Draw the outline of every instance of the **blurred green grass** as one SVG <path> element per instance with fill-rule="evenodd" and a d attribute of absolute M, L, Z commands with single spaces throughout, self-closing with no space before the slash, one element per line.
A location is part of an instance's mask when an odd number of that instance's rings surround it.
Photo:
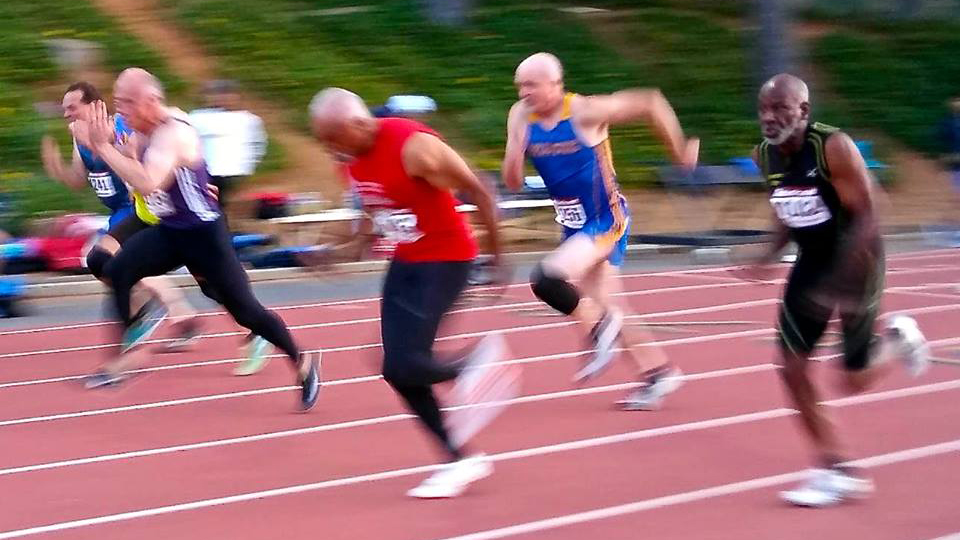
<path fill-rule="evenodd" d="M 40 161 L 40 139 L 46 133 L 55 133 L 63 145 L 64 155 L 68 157 L 68 139 L 61 119 L 43 119 L 34 104 L 46 99 L 60 99 L 51 95 L 48 88 L 65 86 L 65 76 L 52 61 L 52 54 L 46 39 L 71 38 L 91 41 L 103 47 L 105 67 L 113 72 L 131 65 L 149 66 L 165 81 L 169 92 L 174 96 L 182 94 L 186 84 L 171 74 L 159 56 L 147 46 L 120 30 L 117 24 L 85 1 L 65 2 L 58 0 L 31 0 L 27 2 L 0 2 L 0 20 L 4 20 L 4 31 L 0 41 L 0 192 L 13 199 L 13 212 L 3 217 L 3 226 L 15 234 L 22 232 L 26 219 L 51 212 L 78 211 L 101 211 L 91 190 L 73 191 L 45 177 Z"/>
<path fill-rule="evenodd" d="M 527 55 L 542 49 L 554 52 L 564 61 L 568 88 L 581 93 L 601 93 L 634 86 L 663 86 L 690 131 L 704 138 L 704 158 L 718 160 L 745 153 L 753 136 L 752 107 L 741 93 L 747 85 L 741 33 L 711 22 L 709 16 L 661 8 L 641 10 L 628 16 L 630 33 L 650 46 L 652 55 L 639 61 L 622 57 L 579 19 L 556 10 L 495 1 L 481 2 L 466 29 L 450 29 L 425 23 L 416 1 L 388 0 L 362 12 L 331 14 L 326 9 L 346 6 L 343 2 L 279 0 L 266 4 L 256 0 L 166 0 L 175 8 L 178 20 L 192 30 L 208 49 L 222 57 L 225 72 L 284 104 L 300 126 L 306 127 L 306 106 L 315 90 L 335 84 L 357 91 L 373 106 L 393 93 L 425 93 L 437 99 L 440 110 L 435 122 L 483 168 L 498 169 L 504 143 L 506 112 L 517 97 L 512 81 L 515 65 Z M 628 184 L 649 183 L 651 163 L 664 160 L 663 150 L 644 128 L 631 126 L 614 130 L 612 141 L 621 178 Z M 227 17 L 225 13 L 244 12 L 244 18 Z"/>
<path fill-rule="evenodd" d="M 960 23 L 932 22 L 861 22 L 855 26 L 857 33 L 844 29 L 831 32 L 817 41 L 813 54 L 815 61 L 828 74 L 832 87 L 845 101 L 845 110 L 835 112 L 843 117 L 836 122 L 872 128 L 882 132 L 910 147 L 932 154 L 937 153 L 936 124 L 946 111 L 945 102 L 949 98 L 960 94 Z"/>
<path fill-rule="evenodd" d="M 702 138 L 703 160 L 716 163 L 748 152 L 757 139 L 754 108 L 755 88 L 746 1 L 652 0 L 639 5 L 631 0 L 598 0 L 590 5 L 626 10 L 613 20 L 588 26 L 584 18 L 555 10 L 561 3 L 519 3 L 507 0 L 479 0 L 467 28 L 453 30 L 425 23 L 418 0 L 389 0 L 364 4 L 366 11 L 329 10 L 357 5 L 347 0 L 161 0 L 181 26 L 189 30 L 219 61 L 218 74 L 241 81 L 245 87 L 282 106 L 292 124 L 307 130 L 306 106 L 315 91 L 329 85 L 349 86 L 374 105 L 397 93 L 425 93 L 437 99 L 441 111 L 431 120 L 480 167 L 497 170 L 503 149 L 506 111 L 516 98 L 512 82 L 513 68 L 524 56 L 542 49 L 556 53 L 565 63 L 568 89 L 584 93 L 606 92 L 633 86 L 659 86 L 673 103 L 687 131 Z M 815 41 L 810 56 L 839 100 L 815 97 L 818 118 L 854 131 L 872 130 L 914 149 L 934 151 L 933 127 L 943 112 L 943 101 L 960 88 L 960 24 L 948 21 L 896 21 L 847 13 L 841 18 L 821 10 L 806 11 L 801 16 L 828 27 L 825 35 Z M 55 132 L 66 148 L 67 138 L 60 119 L 43 119 L 34 106 L 38 101 L 49 100 L 68 81 L 52 61 L 47 39 L 76 37 L 103 45 L 105 69 L 115 72 L 132 64 L 149 68 L 165 82 L 174 103 L 187 107 L 193 104 L 187 83 L 173 75 L 160 56 L 86 1 L 36 0 L 0 3 L 5 32 L 0 40 L 0 191 L 16 193 L 31 212 L 49 209 L 96 209 L 92 194 L 72 192 L 44 178 L 39 161 L 40 137 Z M 618 171 L 625 185 L 650 185 L 655 165 L 666 158 L 659 144 L 644 127 L 629 126 L 612 131 Z M 277 170 L 284 162 L 283 149 L 272 143 L 261 171 Z"/>

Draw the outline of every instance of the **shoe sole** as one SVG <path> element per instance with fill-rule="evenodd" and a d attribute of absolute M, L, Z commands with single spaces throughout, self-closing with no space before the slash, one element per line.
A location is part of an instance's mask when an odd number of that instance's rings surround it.
<path fill-rule="evenodd" d="M 163 314 L 155 320 L 156 322 L 149 325 L 143 335 L 133 342 L 127 345 L 122 348 L 122 353 L 127 353 L 150 338 L 160 325 L 165 321 L 169 314 L 165 309 Z"/>
<path fill-rule="evenodd" d="M 780 498 L 785 502 L 794 506 L 804 508 L 827 508 L 861 500 L 869 498 L 873 492 L 863 493 L 856 492 L 843 495 L 835 500 L 818 504 L 797 500 L 791 494 L 791 492 L 780 492 Z"/>
<path fill-rule="evenodd" d="M 269 357 L 266 353 L 266 345 L 264 345 L 257 358 L 249 358 L 242 363 L 233 370 L 233 375 L 238 376 L 249 376 L 258 373 L 263 370 L 270 361 Z"/>
<path fill-rule="evenodd" d="M 611 331 L 609 325 L 598 339 L 598 343 L 602 341 L 608 341 L 607 345 L 603 347 L 598 347 L 597 350 L 604 349 L 603 353 L 596 353 L 595 357 L 575 374 L 573 380 L 575 383 L 580 384 L 595 378 L 602 374 L 610 365 L 616 353 L 614 351 L 617 340 L 621 338 L 623 323 L 623 314 L 617 316 L 618 322 L 618 327 L 615 333 L 612 337 L 606 337 L 607 333 Z"/>
<path fill-rule="evenodd" d="M 461 495 L 473 484 L 492 475 L 493 473 L 493 466 L 489 464 L 482 473 L 476 476 L 468 481 L 461 484 L 453 491 L 442 494 L 418 493 L 419 486 L 410 490 L 405 494 L 409 497 L 424 500 L 434 500 L 454 498 Z"/>
<path fill-rule="evenodd" d="M 681 387 L 684 383 L 682 371 L 676 370 L 670 376 L 663 378 L 665 390 L 658 396 L 655 402 L 649 402 L 644 405 L 639 405 L 627 399 L 621 400 L 616 403 L 623 411 L 653 411 L 661 409 L 664 398 L 673 393 Z"/>
<path fill-rule="evenodd" d="M 251 361 L 249 360 L 245 361 L 232 372 L 234 376 L 248 376 L 256 374 L 263 370 L 269 362 L 269 359 L 263 359 L 261 360 Z"/>
<path fill-rule="evenodd" d="M 197 337 L 193 337 L 186 340 L 171 343 L 162 349 L 161 352 L 170 353 L 182 352 L 193 348 L 199 340 L 199 336 Z"/>
<path fill-rule="evenodd" d="M 118 376 L 103 382 L 96 384 L 91 384 L 85 381 L 84 384 L 84 388 L 88 390 L 92 390 L 96 389 L 114 387 L 121 385 L 127 378 L 123 376 Z"/>

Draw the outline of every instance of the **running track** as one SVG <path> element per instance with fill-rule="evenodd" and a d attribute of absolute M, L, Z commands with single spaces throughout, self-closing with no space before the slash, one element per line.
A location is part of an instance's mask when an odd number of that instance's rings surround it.
<path fill-rule="evenodd" d="M 776 491 L 800 479 L 809 454 L 783 397 L 773 365 L 773 320 L 780 286 L 734 281 L 721 267 L 623 276 L 623 295 L 640 315 L 631 321 L 651 323 L 655 335 L 687 375 L 687 382 L 660 412 L 621 413 L 611 406 L 631 387 L 628 371 L 619 365 L 583 388 L 569 384 L 583 346 L 572 326 L 538 308 L 525 284 L 512 287 L 497 306 L 466 308 L 443 329 L 442 348 L 459 349 L 490 329 L 505 329 L 513 362 L 523 365 L 523 394 L 473 444 L 495 457 L 496 473 L 455 500 L 421 501 L 404 498 L 404 492 L 431 472 L 437 453 L 376 373 L 378 332 L 376 298 L 282 307 L 278 310 L 304 348 L 324 348 L 324 388 L 317 409 L 306 415 L 292 413 L 297 397 L 289 367 L 278 357 L 260 376 L 230 377 L 240 336 L 224 314 L 207 314 L 204 340 L 190 353 L 157 355 L 151 367 L 124 388 L 93 392 L 82 390 L 78 377 L 94 368 L 107 354 L 108 327 L 100 323 L 0 333 L 0 538 L 105 539 L 374 539 L 378 540 L 599 539 L 778 539 L 958 540 L 960 520 L 960 365 L 940 363 L 918 380 L 897 372 L 868 394 L 852 398 L 824 395 L 861 464 L 869 466 L 880 490 L 872 500 L 815 512 L 781 505 Z M 960 252 L 941 250 L 891 256 L 884 309 L 914 314 L 940 357 L 950 358 L 960 346 L 960 296 L 956 290 Z M 820 368 L 816 372 L 829 393 L 835 370 Z"/>

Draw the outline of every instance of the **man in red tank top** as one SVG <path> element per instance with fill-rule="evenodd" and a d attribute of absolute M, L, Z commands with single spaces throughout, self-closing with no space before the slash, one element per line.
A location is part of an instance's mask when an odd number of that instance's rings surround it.
<path fill-rule="evenodd" d="M 379 233 L 397 245 L 383 284 L 381 315 L 384 377 L 446 451 L 451 462 L 407 494 L 421 498 L 441 498 L 457 496 L 471 483 L 492 473 L 492 464 L 482 454 L 466 457 L 464 442 L 490 419 L 491 408 L 458 416 L 459 422 L 446 425 L 431 385 L 456 379 L 454 394 L 464 405 L 481 403 L 481 390 L 500 387 L 515 388 L 515 373 L 494 366 L 505 354 L 505 342 L 499 334 L 486 335 L 464 358 L 453 362 L 438 362 L 431 351 L 440 320 L 465 288 L 478 249 L 465 220 L 457 211 L 452 189 L 471 194 L 486 232 L 494 265 L 499 265 L 500 255 L 495 202 L 488 188 L 474 174 L 459 155 L 430 128 L 413 120 L 397 118 L 374 118 L 359 96 L 342 89 L 330 88 L 318 93 L 310 105 L 313 132 L 330 152 L 347 162 L 352 184 Z"/>

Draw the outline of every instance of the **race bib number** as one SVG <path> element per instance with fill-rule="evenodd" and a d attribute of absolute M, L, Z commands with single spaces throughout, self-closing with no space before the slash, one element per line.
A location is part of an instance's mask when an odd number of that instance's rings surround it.
<path fill-rule="evenodd" d="M 585 210 L 579 199 L 555 199 L 554 203 L 557 215 L 556 222 L 568 228 L 575 229 L 579 229 L 583 227 L 587 220 Z"/>
<path fill-rule="evenodd" d="M 144 198 L 148 209 L 153 215 L 159 218 L 170 216 L 175 213 L 175 208 L 172 200 L 169 194 L 162 190 L 157 190 Z"/>
<path fill-rule="evenodd" d="M 770 199 L 773 207 L 778 217 L 787 227 L 796 228 L 809 227 L 823 223 L 831 219 L 832 215 L 821 197 L 817 188 L 796 188 L 782 187 L 774 190 Z"/>
<path fill-rule="evenodd" d="M 88 180 L 98 197 L 105 198 L 113 197 L 117 193 L 113 182 L 110 173 L 106 172 L 95 173 L 91 171 L 88 175 Z"/>
<path fill-rule="evenodd" d="M 408 210 L 393 210 L 385 209 L 377 211 L 373 215 L 373 221 L 377 231 L 382 235 L 387 242 L 398 243 L 414 243 L 425 235 L 418 227 L 418 223 L 417 216 Z"/>

